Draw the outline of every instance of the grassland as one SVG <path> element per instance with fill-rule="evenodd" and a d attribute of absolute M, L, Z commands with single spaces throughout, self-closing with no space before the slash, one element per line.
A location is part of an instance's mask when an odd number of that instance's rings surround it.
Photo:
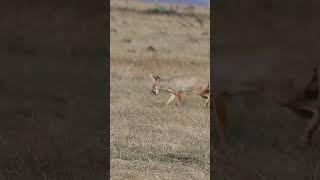
<path fill-rule="evenodd" d="M 147 74 L 153 73 L 163 78 L 175 75 L 187 74 L 191 72 L 205 76 L 209 76 L 209 9 L 197 7 L 192 8 L 180 6 L 172 11 L 163 12 L 163 10 L 170 10 L 168 6 L 162 4 L 160 9 L 153 4 L 146 4 L 134 1 L 127 1 L 113 0 L 111 4 L 110 31 L 111 35 L 110 47 L 111 51 L 110 84 L 111 149 L 111 179 L 209 179 L 209 109 L 202 108 L 203 99 L 190 94 L 183 102 L 183 108 L 178 108 L 174 103 L 169 106 L 164 106 L 169 94 L 162 93 L 154 98 L 150 93 L 152 82 Z"/>

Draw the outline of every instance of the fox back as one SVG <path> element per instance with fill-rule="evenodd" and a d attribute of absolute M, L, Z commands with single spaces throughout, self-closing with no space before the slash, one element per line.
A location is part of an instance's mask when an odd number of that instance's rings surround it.
<path fill-rule="evenodd" d="M 166 80 L 163 80 L 163 88 L 168 89 L 166 88 L 171 88 L 176 90 L 185 91 L 193 91 L 202 90 L 206 89 L 209 83 L 209 80 L 204 78 L 200 76 L 194 75 L 188 75 L 184 76 L 176 76 Z"/>

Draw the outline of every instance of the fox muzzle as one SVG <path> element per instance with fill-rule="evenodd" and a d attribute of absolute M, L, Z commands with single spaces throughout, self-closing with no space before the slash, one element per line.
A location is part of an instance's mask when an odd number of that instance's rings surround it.
<path fill-rule="evenodd" d="M 159 94 L 159 90 L 152 90 L 151 93 L 154 97 L 155 96 Z"/>

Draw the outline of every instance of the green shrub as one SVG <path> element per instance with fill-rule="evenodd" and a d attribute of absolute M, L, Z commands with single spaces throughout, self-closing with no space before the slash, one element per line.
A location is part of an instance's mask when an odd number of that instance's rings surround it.
<path fill-rule="evenodd" d="M 156 7 L 151 9 L 146 10 L 147 13 L 154 14 L 165 14 L 167 15 L 178 14 L 175 10 L 169 9 L 165 7 L 161 6 Z"/>

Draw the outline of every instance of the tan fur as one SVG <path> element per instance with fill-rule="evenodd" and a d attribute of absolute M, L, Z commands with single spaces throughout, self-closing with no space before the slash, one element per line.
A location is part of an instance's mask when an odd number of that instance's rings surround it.
<path fill-rule="evenodd" d="M 209 80 L 204 78 L 200 76 L 177 76 L 167 79 L 162 79 L 158 76 L 150 74 L 150 76 L 153 80 L 153 84 L 151 94 L 156 95 L 160 93 L 160 90 L 169 92 L 170 96 L 166 104 L 167 106 L 176 99 L 180 108 L 182 101 L 182 94 L 188 92 L 192 92 L 195 94 L 200 96 L 206 100 L 204 104 L 205 107 L 208 107 L 210 100 L 210 91 Z M 224 92 L 220 94 L 215 94 L 214 102 L 216 106 L 217 118 L 217 123 L 219 131 L 219 135 L 222 142 L 227 143 L 226 132 L 228 128 L 227 124 L 228 124 L 226 117 L 226 108 L 225 97 Z"/>
<path fill-rule="evenodd" d="M 170 96 L 169 99 L 166 104 L 169 105 L 173 100 L 177 100 L 179 106 L 181 106 L 182 100 L 182 95 L 188 92 L 192 92 L 192 93 L 200 96 L 206 99 L 205 106 L 207 107 L 209 103 L 210 98 L 209 97 L 210 95 L 208 86 L 209 84 L 209 80 L 208 78 L 204 78 L 200 76 L 194 75 L 178 76 L 172 77 L 168 79 L 161 79 L 160 77 L 150 74 L 150 76 L 153 80 L 153 85 L 152 92 L 150 92 L 154 95 L 158 95 L 160 91 L 165 91 L 169 92 Z"/>

